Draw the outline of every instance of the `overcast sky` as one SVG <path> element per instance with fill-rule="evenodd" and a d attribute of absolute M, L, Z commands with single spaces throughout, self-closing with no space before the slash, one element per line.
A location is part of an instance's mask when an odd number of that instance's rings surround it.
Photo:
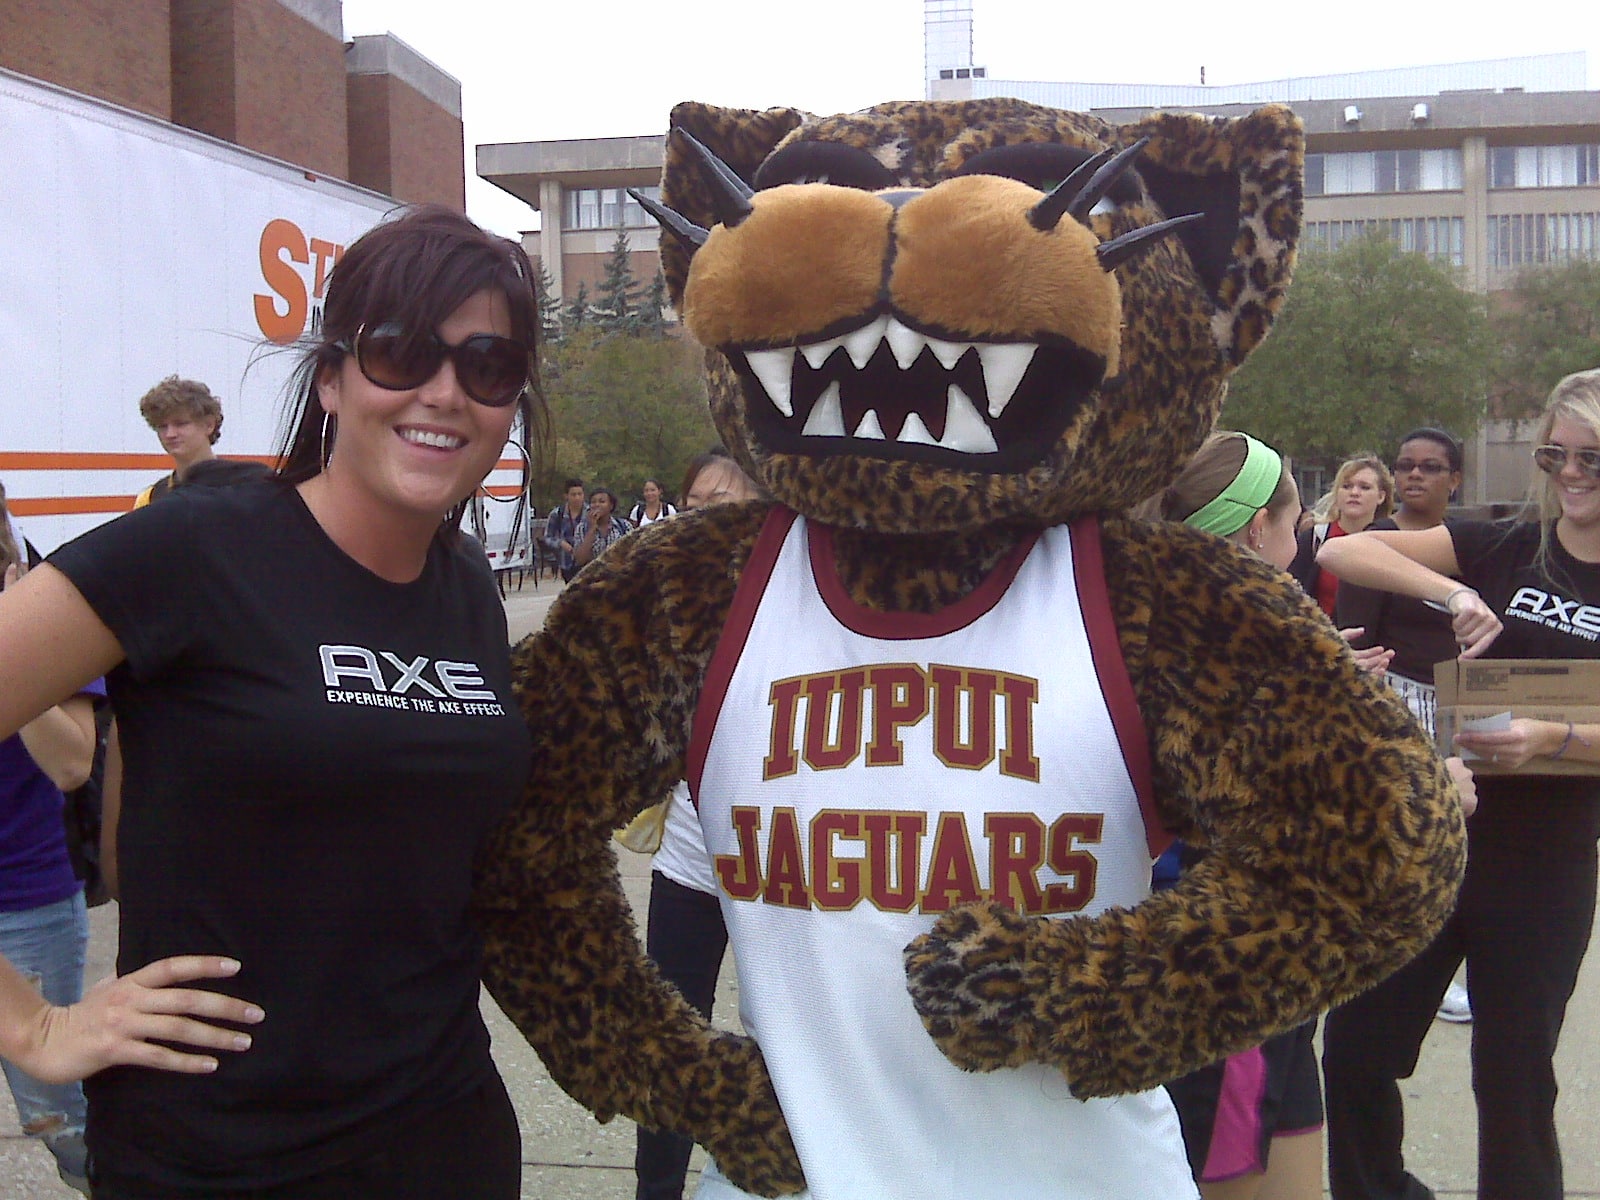
<path fill-rule="evenodd" d="M 538 223 L 531 208 L 475 177 L 473 147 L 480 143 L 633 135 L 661 131 L 672 104 L 685 98 L 754 108 L 785 104 L 825 114 L 923 95 L 922 0 L 806 0 L 802 3 L 713 0 L 561 0 L 343 0 L 346 37 L 390 31 L 462 82 L 469 214 L 500 233 L 513 234 Z M 1211 84 L 1581 50 L 1588 54 L 1588 85 L 1600 89 L 1600 6 L 1593 0 L 1548 0 L 1531 6 L 1497 4 L 1472 17 L 1465 6 L 1355 0 L 1329 5 L 1295 1 L 1277 5 L 1112 0 L 1089 6 L 1057 0 L 974 0 L 974 60 L 996 79 L 1197 83 L 1202 65 Z"/>

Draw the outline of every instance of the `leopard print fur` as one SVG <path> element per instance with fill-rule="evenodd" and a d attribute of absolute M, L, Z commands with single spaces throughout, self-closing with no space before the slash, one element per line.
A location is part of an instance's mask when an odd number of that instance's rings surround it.
<path fill-rule="evenodd" d="M 709 234 L 698 251 L 663 237 L 668 286 L 696 335 L 719 329 L 706 349 L 713 418 L 734 453 L 779 501 L 834 529 L 839 578 L 858 604 L 884 612 L 934 612 L 966 596 L 1029 531 L 1098 512 L 1115 626 L 1150 741 L 1158 808 L 1169 830 L 1211 853 L 1178 887 L 1131 908 L 1068 921 L 1031 920 L 985 904 L 952 912 L 906 950 L 907 987 L 931 1035 L 950 1060 L 971 1071 L 1048 1062 L 1084 1097 L 1138 1091 L 1259 1041 L 1378 981 L 1426 943 L 1450 910 L 1465 860 L 1455 793 L 1429 743 L 1399 703 L 1357 670 L 1336 633 L 1288 580 L 1212 537 L 1111 516 L 1163 488 L 1214 424 L 1229 372 L 1259 343 L 1286 294 L 1299 227 L 1302 144 L 1294 117 L 1279 108 L 1228 121 L 1164 114 L 1125 127 L 1010 100 L 893 104 L 839 117 L 679 105 L 671 119 L 757 189 L 743 223 L 719 225 L 719 198 L 686 139 L 669 137 L 664 201 Z M 514 656 L 519 700 L 537 741 L 529 792 L 480 867 L 489 988 L 571 1093 L 604 1118 L 616 1112 L 702 1140 L 737 1186 L 768 1196 L 796 1189 L 803 1177 L 758 1051 L 744 1040 L 714 1033 L 658 978 L 638 947 L 619 890 L 608 834 L 680 779 L 703 678 L 766 508 L 758 503 L 687 515 L 631 535 L 583 573 Z M 983 346 L 1036 337 L 1088 381 L 1026 462 L 872 445 L 853 435 L 796 440 L 757 404 L 755 354 L 845 333 L 873 316 L 879 274 L 887 301 L 937 336 Z M 1048 286 L 1024 291 L 998 317 L 918 257 L 925 238 L 897 241 L 959 179 L 987 253 L 1057 268 L 1098 298 L 1062 308 Z M 1075 162 L 1149 137 L 1134 171 L 1067 237 L 1042 240 L 1018 222 L 1008 173 L 1042 193 Z M 1194 222 L 1116 268 L 1110 291 L 1085 265 L 1103 244 L 1180 212 Z M 827 231 L 855 247 L 821 287 L 805 275 L 817 257 L 794 240 L 817 205 L 831 206 Z M 840 191 L 850 180 L 878 201 Z"/>

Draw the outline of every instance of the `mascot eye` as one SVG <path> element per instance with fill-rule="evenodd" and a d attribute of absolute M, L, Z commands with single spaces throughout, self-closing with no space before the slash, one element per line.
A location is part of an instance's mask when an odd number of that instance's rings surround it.
<path fill-rule="evenodd" d="M 870 191 L 875 191 L 895 186 L 897 177 L 869 151 L 859 147 L 824 141 L 800 141 L 779 149 L 759 167 L 754 178 L 754 189 L 762 190 L 786 184 L 824 183 Z"/>
<path fill-rule="evenodd" d="M 1094 150 L 1053 142 L 1025 142 L 989 148 L 968 159 L 955 173 L 959 175 L 983 174 L 1011 178 L 1048 193 L 1094 155 Z M 1087 215 L 1099 215 L 1113 213 L 1118 205 L 1136 202 L 1142 197 L 1142 186 L 1136 171 L 1129 170 L 1120 177 L 1109 193 L 1098 201 Z"/>

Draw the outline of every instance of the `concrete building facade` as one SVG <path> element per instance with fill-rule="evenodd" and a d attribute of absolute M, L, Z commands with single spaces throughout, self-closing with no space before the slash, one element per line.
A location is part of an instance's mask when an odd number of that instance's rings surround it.
<path fill-rule="evenodd" d="M 1233 117 L 1268 102 L 1289 103 L 1306 124 L 1307 148 L 1304 246 L 1331 249 L 1371 229 L 1459 270 L 1463 285 L 1484 293 L 1504 288 L 1526 267 L 1600 257 L 1600 91 L 1584 90 L 1585 56 L 1579 53 L 1207 88 L 1006 81 L 936 63 L 930 48 L 929 96 L 948 99 L 1012 96 L 1047 105 L 1091 111 L 1115 124 L 1164 108 Z M 525 247 L 545 264 L 563 301 L 570 301 L 580 281 L 592 286 L 620 229 L 634 248 L 634 276 L 647 281 L 657 269 L 655 224 L 622 191 L 656 186 L 663 159 L 663 134 L 478 146 L 477 173 L 541 212 L 541 230 L 525 236 Z M 1517 422 L 1489 422 L 1469 447 L 1465 500 L 1484 504 L 1514 499 L 1526 477 L 1527 429 Z M 926 0 L 929 17 L 958 23 L 954 52 L 970 58 L 970 31 L 958 24 L 969 16 L 960 3 Z"/>
<path fill-rule="evenodd" d="M 524 249 L 550 273 L 553 295 L 570 302 L 582 284 L 592 294 L 619 232 L 628 240 L 634 278 L 648 282 L 659 269 L 659 239 L 657 223 L 626 194 L 629 187 L 659 199 L 665 137 L 664 133 L 630 137 L 478 145 L 476 149 L 476 173 L 541 212 L 541 230 L 524 235 Z"/>
<path fill-rule="evenodd" d="M 7 0 L 0 4 L 0 66 L 179 124 L 321 174 L 346 180 L 408 202 L 437 202 L 465 211 L 465 167 L 459 82 L 390 34 L 345 40 L 341 0 Z"/>

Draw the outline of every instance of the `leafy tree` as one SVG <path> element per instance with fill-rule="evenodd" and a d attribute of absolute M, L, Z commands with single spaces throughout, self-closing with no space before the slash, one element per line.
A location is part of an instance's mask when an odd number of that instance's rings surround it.
<path fill-rule="evenodd" d="M 1286 303 L 1271 335 L 1233 379 L 1222 423 L 1252 432 L 1288 454 L 1309 461 L 1333 461 L 1360 449 L 1391 446 L 1408 430 L 1422 424 L 1442 425 L 1463 438 L 1474 432 L 1485 416 L 1494 344 L 1482 299 L 1461 289 L 1451 271 L 1417 254 L 1403 252 L 1380 234 L 1355 240 L 1334 252 L 1303 255 Z"/>
<path fill-rule="evenodd" d="M 630 249 L 626 233 L 620 228 L 605 263 L 603 276 L 596 290 L 596 298 L 593 306 L 596 322 L 607 333 L 632 333 L 638 331 L 643 304 L 642 290 L 632 274 Z"/>
<path fill-rule="evenodd" d="M 1497 406 L 1504 416 L 1527 416 L 1538 412 L 1551 387 L 1567 374 L 1600 365 L 1600 261 L 1579 261 L 1560 266 L 1533 268 L 1520 274 L 1512 288 L 1497 298 L 1498 325 L 1502 337 Z"/>
<path fill-rule="evenodd" d="M 677 337 L 650 338 L 602 333 L 597 322 L 568 336 L 552 353 L 546 392 L 558 441 L 550 474 L 558 481 L 566 473 L 578 474 L 592 483 L 609 485 L 625 498 L 632 495 L 646 477 L 658 477 L 668 484 L 680 477 L 687 461 L 716 440 L 707 405 L 699 350 Z"/>

